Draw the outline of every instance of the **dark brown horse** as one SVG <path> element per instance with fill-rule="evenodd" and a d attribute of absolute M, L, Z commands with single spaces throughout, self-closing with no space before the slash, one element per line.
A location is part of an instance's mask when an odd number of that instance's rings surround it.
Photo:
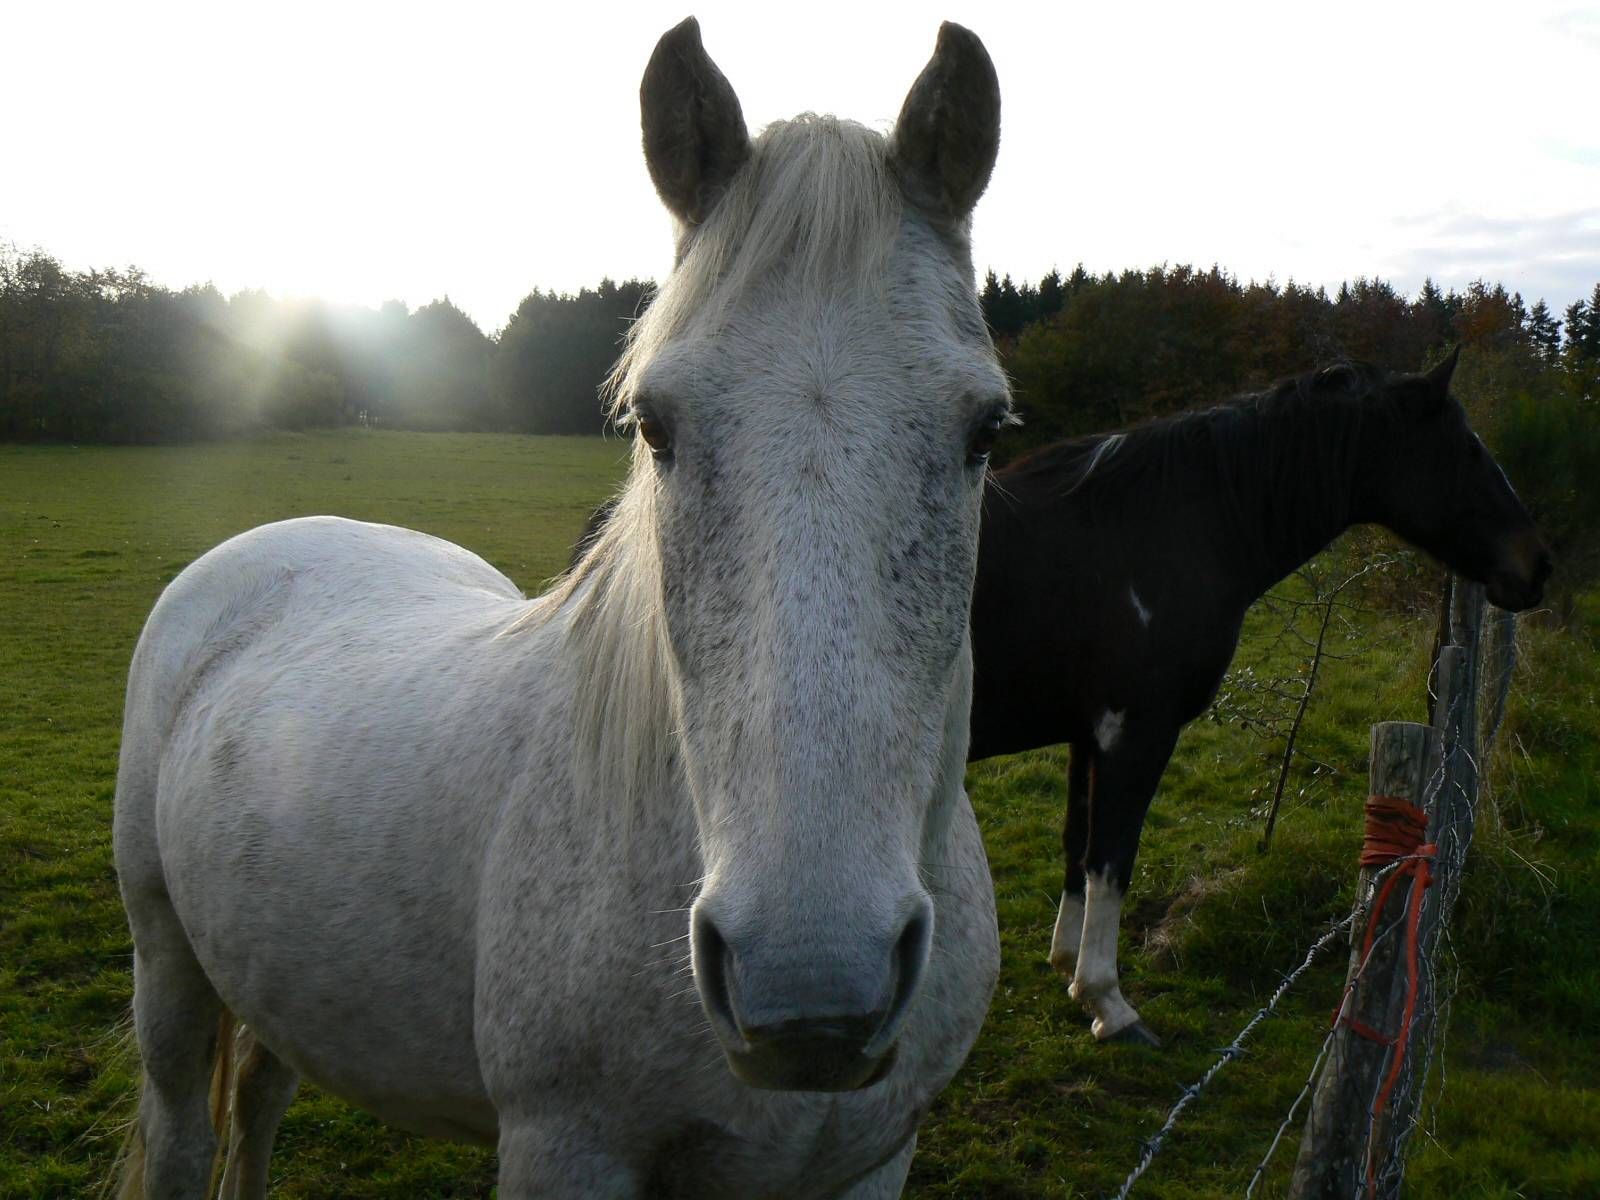
<path fill-rule="evenodd" d="M 972 617 L 975 681 L 970 760 L 1065 742 L 1071 745 L 1064 843 L 1066 876 L 1050 959 L 1090 1011 L 1096 1037 L 1158 1042 L 1119 992 L 1116 958 L 1119 921 L 1145 815 L 1182 727 L 1206 710 L 1235 651 L 1247 607 L 1353 524 L 1379 523 L 1468 578 L 1485 583 L 1491 602 L 1518 611 L 1539 602 L 1551 562 L 1532 520 L 1448 390 L 1455 354 L 1427 375 L 1390 376 L 1371 367 L 1340 365 L 1216 409 L 1162 420 L 1125 433 L 1087 437 L 1044 447 L 996 474 L 986 499 Z"/>
<path fill-rule="evenodd" d="M 1456 355 L 1426 375 L 1390 376 L 1372 367 L 1339 365 L 1216 409 L 1155 422 L 1129 432 L 1080 438 L 1042 448 L 994 475 L 985 503 L 972 617 L 975 672 L 970 761 L 1066 742 L 1071 746 L 1064 842 L 1066 875 L 1050 960 L 1092 1012 L 1095 1035 L 1158 1043 L 1119 991 L 1116 958 L 1121 905 L 1130 880 L 1144 818 L 1182 727 L 1206 710 L 1235 651 L 1245 612 L 1264 592 L 1356 523 L 1380 524 L 1486 587 L 1491 602 L 1515 610 L 1538 603 L 1551 561 L 1530 517 L 1448 390 Z M 610 509 L 601 506 L 574 551 L 580 557 Z"/>

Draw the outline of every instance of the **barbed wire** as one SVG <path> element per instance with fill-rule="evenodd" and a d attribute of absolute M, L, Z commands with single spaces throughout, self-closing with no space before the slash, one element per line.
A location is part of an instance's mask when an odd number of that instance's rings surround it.
<path fill-rule="evenodd" d="M 1337 1017 L 1374 956 L 1387 940 L 1397 934 L 1399 925 L 1392 925 L 1376 936 L 1366 955 L 1347 979 L 1335 1017 L 1323 1039 L 1305 1082 L 1276 1131 L 1265 1153 L 1252 1174 L 1245 1193 L 1246 1200 L 1253 1195 L 1255 1187 L 1264 1175 L 1300 1105 L 1315 1087 L 1325 1060 L 1340 1029 Z M 1388 877 L 1417 856 L 1411 855 L 1397 859 L 1374 873 L 1367 882 L 1364 894 L 1349 916 L 1339 923 L 1339 927 L 1350 926 L 1352 941 L 1354 937 L 1354 925 L 1361 916 L 1369 911 L 1377 893 Z"/>
<path fill-rule="evenodd" d="M 1180 1115 L 1227 1063 L 1243 1055 L 1243 1043 L 1256 1027 L 1270 1015 L 1289 988 L 1312 964 L 1319 953 L 1336 937 L 1350 928 L 1355 918 L 1353 913 L 1334 924 L 1316 940 L 1299 966 L 1287 974 L 1268 1000 L 1243 1027 L 1228 1046 L 1221 1049 L 1219 1058 L 1195 1083 L 1186 1088 L 1158 1131 L 1144 1142 L 1141 1158 L 1115 1195 L 1115 1200 L 1125 1200 L 1134 1185 L 1149 1167 L 1164 1145 L 1165 1139 L 1175 1128 Z"/>
<path fill-rule="evenodd" d="M 1348 933 L 1353 939 L 1355 922 L 1369 911 L 1377 893 L 1388 877 L 1418 857 L 1406 854 L 1376 871 L 1365 884 L 1364 895 L 1349 915 L 1334 922 L 1310 947 L 1300 965 L 1286 975 L 1266 1004 L 1259 1008 L 1230 1044 L 1222 1049 L 1219 1058 L 1196 1082 L 1185 1089 L 1157 1132 L 1143 1142 L 1140 1160 L 1126 1178 L 1112 1200 L 1126 1200 L 1136 1182 L 1147 1171 L 1177 1125 L 1178 1118 L 1227 1063 L 1243 1055 L 1243 1041 L 1272 1012 L 1292 984 L 1311 966 L 1320 952 L 1340 934 Z M 1253 1172 L 1245 1194 L 1248 1199 L 1266 1169 L 1298 1107 L 1313 1088 L 1339 1027 L 1335 1020 L 1325 1036 L 1306 1082 L 1277 1130 L 1262 1160 Z M 1379 934 L 1341 992 L 1340 1010 L 1378 948 L 1399 930 L 1397 924 Z M 1443 779 L 1442 762 L 1429 782 Z M 1367 1140 L 1370 1140 L 1372 1113 L 1369 1105 Z"/>
<path fill-rule="evenodd" d="M 1473 803 L 1443 805 L 1447 785 L 1466 796 L 1465 778 L 1478 779 L 1481 764 L 1466 746 L 1477 731 L 1465 729 L 1463 706 L 1484 685 L 1475 655 L 1464 680 L 1456 680 L 1446 716 L 1435 724 L 1443 744 L 1420 797 L 1420 806 L 1436 815 L 1432 855 L 1436 886 L 1425 896 L 1418 931 L 1418 1002 L 1414 1024 L 1419 1035 L 1409 1046 L 1391 1045 L 1390 1055 L 1405 1051 L 1414 1068 L 1401 1074 L 1391 1097 L 1390 1118 L 1382 1132 L 1385 1144 L 1373 1177 L 1383 1194 L 1396 1195 L 1404 1164 L 1404 1146 L 1421 1123 L 1421 1104 L 1413 1102 L 1426 1092 L 1428 1077 L 1441 1052 L 1455 986 L 1442 987 L 1435 963 L 1442 942 L 1448 944 L 1448 921 L 1459 896 L 1462 870 L 1477 819 Z M 1162 1150 L 1186 1108 L 1195 1101 L 1226 1064 L 1242 1056 L 1244 1041 L 1274 1010 L 1286 992 L 1336 937 L 1348 931 L 1353 944 L 1358 921 L 1375 919 L 1371 910 L 1381 886 L 1391 874 L 1419 856 L 1404 855 L 1370 875 L 1351 914 L 1334 923 L 1312 944 L 1299 966 L 1292 970 L 1203 1075 L 1185 1089 L 1158 1130 L 1142 1143 L 1140 1158 L 1112 1199 L 1125 1200 Z M 1322 1041 L 1308 1075 L 1246 1185 L 1245 1199 L 1252 1197 L 1302 1103 L 1313 1093 L 1341 1027 L 1336 1018 Z M 1500 646 L 1486 744 L 1490 748 L 1503 718 L 1515 643 L 1508 656 Z M 1397 922 L 1381 933 L 1348 977 L 1336 1017 L 1344 1008 L 1378 946 L 1402 927 Z M 1374 1097 L 1368 1101 L 1364 1137 L 1366 1162 L 1374 1162 L 1376 1087 Z M 1356 1197 L 1366 1194 L 1368 1184 L 1365 1170 Z M 1496 631 L 1503 637 L 1513 626 Z"/>

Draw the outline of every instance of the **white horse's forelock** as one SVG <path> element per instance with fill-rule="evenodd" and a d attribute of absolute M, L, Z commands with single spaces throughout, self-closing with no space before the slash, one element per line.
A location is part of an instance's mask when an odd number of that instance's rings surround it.
<path fill-rule="evenodd" d="M 851 121 L 808 114 L 768 126 L 753 144 L 751 156 L 704 225 L 685 234 L 679 264 L 634 326 L 607 385 L 613 414 L 624 413 L 644 370 L 665 347 L 683 336 L 711 336 L 753 286 L 774 271 L 785 271 L 785 282 L 822 304 L 842 293 L 882 288 L 899 226 L 902 200 L 890 170 L 884 136 Z M 630 807 L 643 797 L 671 795 L 674 701 L 655 528 L 656 478 L 649 451 L 636 446 L 629 477 L 605 526 L 583 559 L 512 628 L 524 628 L 567 612 L 576 673 L 573 712 L 576 785 L 591 800 L 607 798 Z"/>
<path fill-rule="evenodd" d="M 821 304 L 838 295 L 883 287 L 900 222 L 903 201 L 889 164 L 886 138 L 856 123 L 830 116 L 804 115 L 771 124 L 753 141 L 751 154 L 703 225 L 681 234 L 678 264 L 643 316 L 630 328 L 624 350 L 606 384 L 613 414 L 624 414 L 647 365 L 670 343 L 686 335 L 710 337 L 725 323 L 737 301 L 769 274 L 782 270 L 788 284 Z"/>

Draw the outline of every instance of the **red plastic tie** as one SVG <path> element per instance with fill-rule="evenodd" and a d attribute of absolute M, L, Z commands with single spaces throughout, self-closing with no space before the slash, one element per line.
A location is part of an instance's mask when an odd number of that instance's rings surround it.
<path fill-rule="evenodd" d="M 1360 861 L 1362 867 L 1382 867 L 1418 851 L 1425 836 L 1428 818 L 1426 812 L 1411 802 L 1395 797 L 1373 795 L 1365 803 L 1366 826 Z"/>
<path fill-rule="evenodd" d="M 1367 962 L 1376 935 L 1378 922 L 1402 876 L 1412 879 L 1405 921 L 1405 942 L 1407 987 L 1403 1017 L 1398 1032 L 1391 1038 L 1347 1015 L 1341 1022 L 1364 1038 L 1394 1047 L 1390 1068 L 1373 1102 L 1372 1113 L 1374 1127 L 1389 1101 L 1404 1061 L 1415 1012 L 1418 989 L 1418 936 L 1424 892 L 1433 883 L 1432 864 L 1438 845 L 1424 842 L 1428 816 L 1420 807 L 1397 797 L 1373 795 L 1366 801 L 1366 830 L 1360 861 L 1363 867 L 1383 868 L 1400 861 L 1375 896 L 1362 946 L 1361 963 Z M 1367 1195 L 1376 1195 L 1376 1164 L 1369 1149 L 1367 1168 Z"/>

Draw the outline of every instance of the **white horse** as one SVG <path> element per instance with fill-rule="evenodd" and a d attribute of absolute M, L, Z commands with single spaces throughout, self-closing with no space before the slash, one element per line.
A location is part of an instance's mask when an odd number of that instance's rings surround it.
<path fill-rule="evenodd" d="M 124 1194 L 192 1199 L 207 1193 L 217 1144 L 207 1088 L 233 1095 L 224 1196 L 262 1197 L 274 1131 L 302 1076 L 403 1128 L 497 1145 L 500 1197 L 890 1197 L 902 1191 L 919 1121 L 975 1040 L 999 966 L 991 881 L 963 782 L 970 686 L 968 615 L 987 447 L 1009 403 L 976 303 L 966 229 L 998 147 L 998 84 L 979 40 L 947 24 L 890 137 L 830 118 L 804 116 L 749 139 L 737 101 L 688 20 L 661 39 L 641 87 L 646 160 L 679 224 L 678 266 L 633 334 L 615 379 L 619 410 L 639 433 L 615 520 L 555 590 L 533 601 L 470 552 L 413 531 L 328 518 L 288 521 L 241 534 L 186 568 L 155 605 L 132 661 L 116 804 L 115 853 L 135 946 L 135 1018 L 145 1077 Z M 246 1053 L 230 1074 L 231 1013 L 251 1031 Z"/>

